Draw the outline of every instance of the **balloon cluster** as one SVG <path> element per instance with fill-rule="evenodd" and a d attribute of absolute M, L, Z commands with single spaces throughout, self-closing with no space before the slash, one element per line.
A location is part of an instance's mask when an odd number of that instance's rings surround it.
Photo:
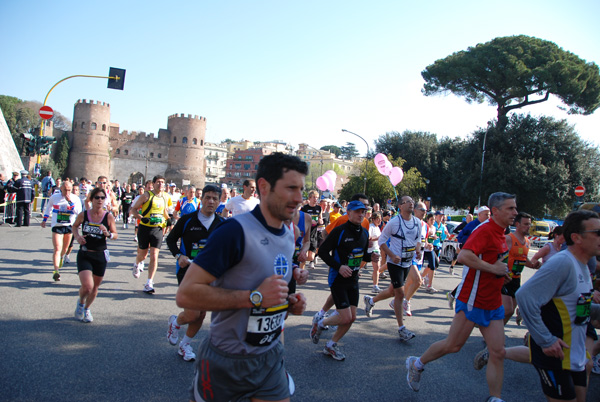
<path fill-rule="evenodd" d="M 317 178 L 316 183 L 319 190 L 324 191 L 328 190 L 333 192 L 337 177 L 336 173 L 332 170 L 328 170 L 321 176 Z"/>
<path fill-rule="evenodd" d="M 379 152 L 374 158 L 374 162 L 379 172 L 383 175 L 388 177 L 392 185 L 395 186 L 401 182 L 403 178 L 403 170 L 399 167 L 393 167 L 391 163 L 385 154 Z"/>

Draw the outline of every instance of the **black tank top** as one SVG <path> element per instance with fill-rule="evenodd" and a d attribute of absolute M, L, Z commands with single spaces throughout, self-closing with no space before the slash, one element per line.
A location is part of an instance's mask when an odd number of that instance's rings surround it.
<path fill-rule="evenodd" d="M 91 222 L 89 216 L 90 211 L 84 211 L 84 218 L 82 226 L 82 233 L 86 240 L 85 248 L 89 250 L 97 251 L 101 251 L 107 249 L 106 241 L 106 237 L 99 228 L 101 224 L 108 228 L 108 215 L 105 211 L 100 223 Z"/>

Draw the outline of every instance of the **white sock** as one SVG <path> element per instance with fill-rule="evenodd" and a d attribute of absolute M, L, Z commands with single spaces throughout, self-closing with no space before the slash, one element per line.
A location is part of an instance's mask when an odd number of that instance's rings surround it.
<path fill-rule="evenodd" d="M 421 362 L 420 357 L 415 361 L 414 365 L 417 370 L 423 370 L 424 368 L 424 364 Z"/>
<path fill-rule="evenodd" d="M 330 339 L 327 343 L 327 347 L 330 348 L 332 348 L 335 344 L 336 346 L 336 342 L 334 342 L 331 340 Z"/>
<path fill-rule="evenodd" d="M 185 335 L 181 341 L 180 345 L 181 344 L 187 344 L 191 343 L 191 342 L 193 338 L 191 338 L 186 335 Z"/>
<path fill-rule="evenodd" d="M 399 326 L 399 331 L 400 331 L 406 327 L 403 325 L 400 327 Z"/>
<path fill-rule="evenodd" d="M 324 316 L 326 313 L 322 308 L 319 313 L 321 316 Z"/>

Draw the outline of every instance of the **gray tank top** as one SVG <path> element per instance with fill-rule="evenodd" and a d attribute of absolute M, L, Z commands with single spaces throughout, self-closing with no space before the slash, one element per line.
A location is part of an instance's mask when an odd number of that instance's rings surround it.
<path fill-rule="evenodd" d="M 228 270 L 219 278 L 212 283 L 215 286 L 227 289 L 248 290 L 254 290 L 268 277 L 275 274 L 283 275 L 285 281 L 289 283 L 292 277 L 292 258 L 294 251 L 294 233 L 286 228 L 282 235 L 272 234 L 251 212 L 231 218 L 239 222 L 244 233 L 244 254 L 240 262 Z M 222 351 L 233 354 L 262 354 L 277 345 L 287 310 L 287 303 L 267 309 L 262 308 L 258 309 L 253 308 L 221 311 L 213 312 L 210 330 L 210 336 L 212 344 Z"/>

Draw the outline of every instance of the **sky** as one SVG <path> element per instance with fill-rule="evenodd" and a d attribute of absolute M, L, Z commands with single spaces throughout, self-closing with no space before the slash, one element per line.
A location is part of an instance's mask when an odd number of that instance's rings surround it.
<path fill-rule="evenodd" d="M 42 102 L 53 84 L 72 74 L 108 76 L 109 66 L 127 69 L 124 92 L 107 88 L 105 79 L 73 78 L 58 85 L 51 93 L 46 103 L 70 119 L 77 99 L 99 100 L 111 104 L 111 122 L 120 124 L 120 130 L 154 132 L 167 127 L 167 116 L 177 113 L 205 116 L 207 120 L 206 141 L 218 143 L 226 139 L 260 141 L 281 140 L 296 146 L 301 142 L 317 148 L 353 142 L 362 156 L 368 148 L 359 137 L 340 131 L 346 129 L 363 137 L 373 151 L 376 139 L 388 132 L 409 130 L 433 132 L 440 137 L 466 137 L 496 117 L 495 105 L 469 104 L 455 95 L 423 96 L 421 72 L 436 60 L 496 37 L 524 34 L 551 41 L 587 61 L 600 64 L 600 2 L 596 0 L 561 1 L 545 0 L 490 2 L 433 0 L 428 2 L 331 0 L 261 1 L 60 1 L 0 0 L 0 94 Z M 568 120 L 583 139 L 600 145 L 600 111 L 588 116 L 570 116 L 558 108 L 560 101 L 552 100 L 520 111 Z"/>

